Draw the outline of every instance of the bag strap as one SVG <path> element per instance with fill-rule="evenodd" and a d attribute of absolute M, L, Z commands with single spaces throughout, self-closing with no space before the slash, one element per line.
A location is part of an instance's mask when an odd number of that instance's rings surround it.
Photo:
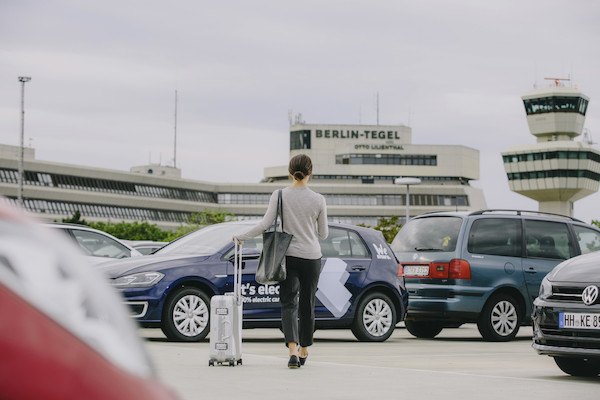
<path fill-rule="evenodd" d="M 284 222 L 282 206 L 282 191 L 280 188 L 278 191 L 278 197 L 277 212 L 275 222 L 275 230 L 277 226 L 277 219 L 279 215 L 281 218 L 281 230 L 283 233 L 284 229 Z"/>

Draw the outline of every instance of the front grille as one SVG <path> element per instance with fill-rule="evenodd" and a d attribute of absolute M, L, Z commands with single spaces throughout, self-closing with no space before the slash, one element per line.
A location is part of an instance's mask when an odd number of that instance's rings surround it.
<path fill-rule="evenodd" d="M 588 285 L 583 286 L 579 285 L 559 285 L 553 284 L 552 289 L 552 295 L 548 298 L 554 301 L 575 302 L 582 302 L 582 292 Z"/>
<path fill-rule="evenodd" d="M 600 350 L 600 336 L 597 331 L 567 331 L 549 328 L 542 328 L 541 331 L 544 336 L 535 338 L 535 343 L 551 346 L 578 349 L 589 349 Z"/>

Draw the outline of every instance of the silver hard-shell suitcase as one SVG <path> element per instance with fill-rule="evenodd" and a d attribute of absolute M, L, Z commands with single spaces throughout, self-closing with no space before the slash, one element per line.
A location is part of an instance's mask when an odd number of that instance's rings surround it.
<path fill-rule="evenodd" d="M 216 295 L 211 298 L 210 327 L 210 335 L 209 366 L 213 366 L 215 363 L 233 366 L 242 364 L 242 326 L 243 300 L 241 294 L 241 277 L 242 255 L 242 246 L 236 243 L 234 253 L 234 289 L 233 293 L 227 293 L 223 295 Z"/>

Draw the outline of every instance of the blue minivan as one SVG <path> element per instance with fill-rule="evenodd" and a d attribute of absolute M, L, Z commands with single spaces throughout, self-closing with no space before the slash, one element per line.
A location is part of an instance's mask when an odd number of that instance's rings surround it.
<path fill-rule="evenodd" d="M 513 339 L 522 325 L 530 325 L 533 301 L 538 295 L 542 279 L 563 260 L 600 249 L 600 229 L 568 216 L 532 211 L 498 210 L 483 210 L 471 213 L 449 212 L 423 214 L 412 219 L 400 230 L 391 245 L 403 269 L 409 297 L 409 305 L 405 323 L 407 330 L 416 337 L 432 338 L 448 327 L 457 327 L 464 323 L 477 323 L 480 334 L 487 341 L 507 341 Z"/>

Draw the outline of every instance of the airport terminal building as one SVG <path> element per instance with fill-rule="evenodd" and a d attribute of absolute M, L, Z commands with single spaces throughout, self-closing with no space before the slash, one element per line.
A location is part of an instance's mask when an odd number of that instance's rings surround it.
<path fill-rule="evenodd" d="M 470 181 L 479 179 L 479 151 L 465 146 L 449 145 L 412 145 L 411 129 L 405 126 L 331 125 L 297 123 L 290 126 L 290 156 L 300 153 L 307 153 L 313 161 L 313 180 L 310 187 L 326 197 L 330 221 L 375 226 L 381 217 L 405 216 L 407 186 L 394 184 L 395 179 L 401 177 L 420 178 L 421 184 L 410 187 L 410 215 L 443 210 L 475 211 L 487 207 L 481 190 L 470 185 Z M 52 221 L 70 217 L 78 210 L 87 221 L 137 222 L 146 221 L 165 229 L 172 229 L 187 222 L 190 214 L 208 209 L 230 212 L 240 219 L 257 219 L 264 214 L 271 192 L 289 184 L 287 165 L 266 167 L 263 180 L 258 183 L 219 183 L 182 179 L 181 170 L 168 166 L 152 165 L 133 167 L 129 172 L 37 160 L 33 148 L 24 148 L 23 202 L 26 209 L 43 219 Z M 18 194 L 20 150 L 18 146 L 0 145 L 0 194 L 16 202 Z"/>

